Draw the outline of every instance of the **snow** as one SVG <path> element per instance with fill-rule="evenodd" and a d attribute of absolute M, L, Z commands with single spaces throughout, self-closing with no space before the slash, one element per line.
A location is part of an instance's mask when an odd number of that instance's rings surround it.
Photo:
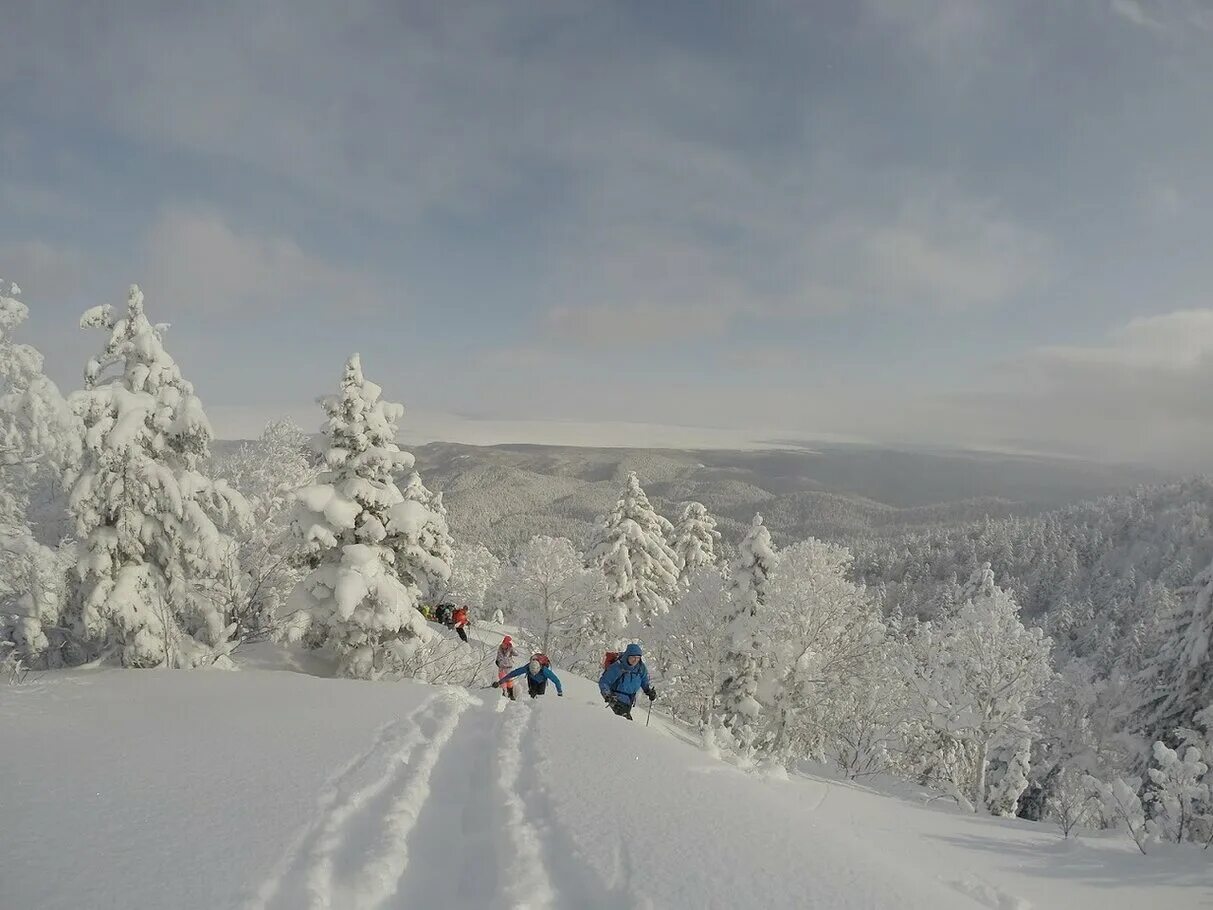
<path fill-rule="evenodd" d="M 592 682 L 564 673 L 567 697 L 509 703 L 491 691 L 315 677 L 299 672 L 247 668 L 238 672 L 83 670 L 42 674 L 24 685 L 0 687 L 1 854 L 5 859 L 0 905 L 57 910 L 88 908 L 384 908 L 388 907 L 909 908 L 1138 908 L 1144 905 L 1194 906 L 1212 884 L 1206 855 L 1193 847 L 1142 857 L 1123 834 L 1064 842 L 1051 826 L 965 814 L 908 787 L 893 795 L 811 774 L 778 780 L 741 772 L 689 744 L 690 736 L 654 714 L 651 726 L 623 721 L 603 709 Z M 490 643 L 494 637 L 483 624 L 476 632 Z"/>

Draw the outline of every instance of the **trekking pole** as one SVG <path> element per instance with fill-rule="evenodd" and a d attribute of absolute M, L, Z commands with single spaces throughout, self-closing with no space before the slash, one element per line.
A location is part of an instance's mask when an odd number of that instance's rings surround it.
<path fill-rule="evenodd" d="M 650 697 L 649 703 L 648 710 L 646 718 L 646 727 L 648 727 L 651 719 L 651 715 L 653 703 L 653 699 Z"/>

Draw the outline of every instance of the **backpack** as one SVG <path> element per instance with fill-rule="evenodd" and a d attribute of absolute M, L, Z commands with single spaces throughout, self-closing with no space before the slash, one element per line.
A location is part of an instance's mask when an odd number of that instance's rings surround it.
<path fill-rule="evenodd" d="M 546 654 L 538 652 L 531 656 L 530 661 L 538 661 L 542 667 L 550 667 L 550 661 Z"/>
<path fill-rule="evenodd" d="M 621 652 L 617 651 L 606 651 L 603 658 L 602 667 L 603 671 L 604 671 L 617 661 L 621 655 Z"/>

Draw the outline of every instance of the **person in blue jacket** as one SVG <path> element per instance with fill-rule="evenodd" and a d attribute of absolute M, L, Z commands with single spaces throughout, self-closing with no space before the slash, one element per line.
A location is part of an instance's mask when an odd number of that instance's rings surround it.
<path fill-rule="evenodd" d="M 532 698 L 545 694 L 547 685 L 549 680 L 555 685 L 558 696 L 563 696 L 562 686 L 556 674 L 536 657 L 532 657 L 528 664 L 518 668 L 492 684 L 492 688 L 497 688 L 506 681 L 522 675 L 523 673 L 527 673 L 528 693 Z"/>
<path fill-rule="evenodd" d="M 601 692 L 605 701 L 617 715 L 632 720 L 631 712 L 639 692 L 643 691 L 651 701 L 656 697 L 656 690 L 651 686 L 647 668 L 642 659 L 643 654 L 641 646 L 637 643 L 631 643 L 626 648 L 622 656 L 608 666 L 601 676 L 599 682 Z"/>

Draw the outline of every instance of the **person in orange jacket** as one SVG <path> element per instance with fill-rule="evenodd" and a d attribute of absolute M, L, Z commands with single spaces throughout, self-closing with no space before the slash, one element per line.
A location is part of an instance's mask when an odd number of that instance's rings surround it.
<path fill-rule="evenodd" d="M 455 629 L 460 638 L 467 644 L 468 638 L 465 628 L 471 623 L 468 617 L 468 607 L 465 605 L 456 609 L 452 616 L 452 621 Z"/>

